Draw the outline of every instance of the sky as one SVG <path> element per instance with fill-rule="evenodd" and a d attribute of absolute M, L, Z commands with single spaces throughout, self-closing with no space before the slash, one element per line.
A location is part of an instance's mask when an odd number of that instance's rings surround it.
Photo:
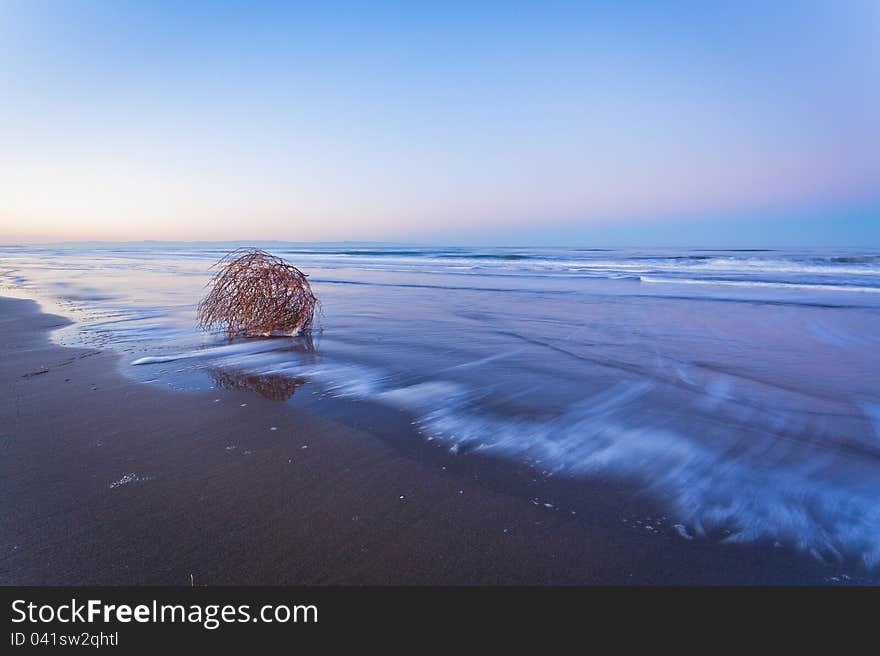
<path fill-rule="evenodd" d="M 350 2 L 161 2 L 42 0 L 0 0 L 0 242 L 75 240 L 367 240 L 396 242 L 560 245 L 618 242 L 636 247 L 717 240 L 719 246 L 763 244 L 880 246 L 880 0 L 741 2 Z"/>

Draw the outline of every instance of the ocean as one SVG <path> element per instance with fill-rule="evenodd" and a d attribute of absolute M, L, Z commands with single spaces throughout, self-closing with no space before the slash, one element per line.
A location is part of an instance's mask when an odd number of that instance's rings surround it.
<path fill-rule="evenodd" d="M 663 509 L 666 529 L 682 540 L 768 545 L 789 549 L 824 562 L 855 563 L 871 573 L 880 560 L 880 250 L 836 250 L 521 248 L 449 248 L 402 245 L 257 243 L 306 271 L 323 307 L 311 338 L 232 340 L 196 329 L 195 309 L 217 259 L 240 244 L 154 242 L 0 246 L 0 294 L 38 299 L 46 311 L 66 315 L 75 322 L 53 335 L 58 344 L 118 350 L 124 374 L 143 382 L 182 390 L 245 389 L 285 403 L 309 393 L 382 405 L 411 417 L 419 438 L 466 458 L 477 453 L 531 468 L 540 476 L 633 488 Z"/>

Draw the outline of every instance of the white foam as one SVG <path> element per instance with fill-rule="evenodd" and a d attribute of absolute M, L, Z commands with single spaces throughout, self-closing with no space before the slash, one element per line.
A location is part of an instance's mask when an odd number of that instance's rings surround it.
<path fill-rule="evenodd" d="M 618 392 L 594 403 L 586 400 L 551 421 L 501 416 L 462 407 L 446 407 L 427 413 L 420 422 L 423 431 L 451 445 L 456 452 L 463 446 L 534 463 L 566 475 L 614 477 L 645 485 L 679 521 L 681 537 L 710 532 L 728 531 L 727 542 L 778 541 L 831 560 L 847 555 L 861 558 L 869 568 L 880 563 L 880 473 L 872 460 L 833 451 L 818 452 L 770 436 L 752 443 L 735 442 L 721 431 L 710 439 L 659 426 L 633 423 L 632 414 L 626 412 L 627 396 Z"/>
<path fill-rule="evenodd" d="M 163 363 L 187 359 L 195 359 L 218 358 L 233 355 L 262 353 L 279 349 L 280 343 L 275 340 L 257 340 L 235 344 L 209 347 L 208 348 L 186 351 L 158 356 L 141 357 L 130 362 L 131 365 L 139 365 Z"/>
<path fill-rule="evenodd" d="M 424 411 L 429 409 L 461 403 L 469 393 L 462 385 L 445 381 L 431 381 L 410 386 L 387 390 L 376 395 L 376 400 L 389 405 L 403 409 Z"/>

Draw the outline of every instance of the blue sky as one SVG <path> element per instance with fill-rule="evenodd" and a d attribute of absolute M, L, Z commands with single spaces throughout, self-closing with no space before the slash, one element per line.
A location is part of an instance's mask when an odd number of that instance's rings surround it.
<path fill-rule="evenodd" d="M 784 241 L 880 246 L 880 3 L 875 1 L 821 2 L 705 2 L 455 3 L 96 2 L 5 0 L 0 12 L 0 241 L 75 239 L 275 239 L 568 244 L 598 240 L 643 246 L 679 237 L 682 244 L 713 239 L 736 245 Z"/>

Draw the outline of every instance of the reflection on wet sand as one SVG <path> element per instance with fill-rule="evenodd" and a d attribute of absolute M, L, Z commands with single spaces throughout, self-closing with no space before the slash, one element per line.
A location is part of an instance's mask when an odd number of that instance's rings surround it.
<path fill-rule="evenodd" d="M 304 379 L 296 377 L 290 377 L 278 374 L 250 374 L 239 371 L 233 371 L 214 368 L 209 370 L 212 377 L 220 388 L 228 390 L 251 390 L 270 400 L 281 401 L 287 400 L 293 396 L 297 388 L 305 383 Z"/>

